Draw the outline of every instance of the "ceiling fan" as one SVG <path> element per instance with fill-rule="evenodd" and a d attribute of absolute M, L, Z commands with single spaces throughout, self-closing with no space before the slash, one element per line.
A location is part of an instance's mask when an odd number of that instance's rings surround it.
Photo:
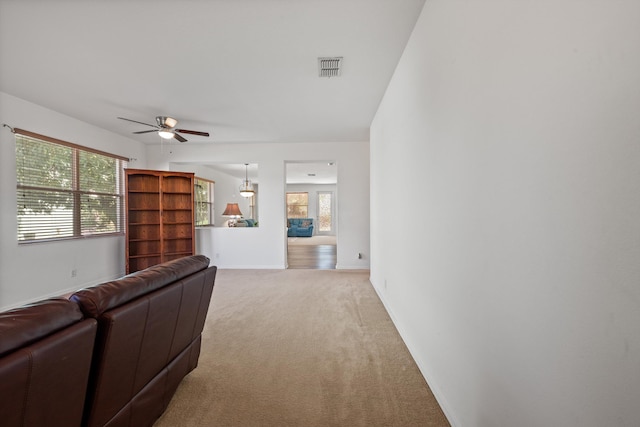
<path fill-rule="evenodd" d="M 188 141 L 177 132 L 188 134 L 209 137 L 209 133 L 205 132 L 183 129 L 176 129 L 177 120 L 173 118 L 164 116 L 156 116 L 156 125 L 141 122 L 121 117 L 116 118 L 152 127 L 155 129 L 133 132 L 133 134 L 141 134 L 153 132 L 157 132 L 160 137 L 164 139 L 170 139 L 174 138 L 182 143 Z"/>

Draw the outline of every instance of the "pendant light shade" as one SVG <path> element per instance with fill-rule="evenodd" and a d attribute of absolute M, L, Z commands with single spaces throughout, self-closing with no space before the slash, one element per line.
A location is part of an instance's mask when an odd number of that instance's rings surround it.
<path fill-rule="evenodd" d="M 169 129 L 163 129 L 158 131 L 158 135 L 162 138 L 165 139 L 170 139 L 174 138 L 175 135 L 173 131 Z"/>
<path fill-rule="evenodd" d="M 248 198 L 254 196 L 255 192 L 252 185 L 251 181 L 248 180 L 248 163 L 245 163 L 245 179 L 239 189 L 240 193 L 241 196 L 244 197 Z"/>

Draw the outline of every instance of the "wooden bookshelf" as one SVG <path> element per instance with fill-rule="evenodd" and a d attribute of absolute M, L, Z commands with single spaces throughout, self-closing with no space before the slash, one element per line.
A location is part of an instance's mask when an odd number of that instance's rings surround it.
<path fill-rule="evenodd" d="M 195 254 L 195 246 L 194 193 L 194 174 L 190 173 L 131 169 L 126 169 L 126 203 L 127 215 L 126 238 L 126 266 L 127 274 L 170 260 Z"/>

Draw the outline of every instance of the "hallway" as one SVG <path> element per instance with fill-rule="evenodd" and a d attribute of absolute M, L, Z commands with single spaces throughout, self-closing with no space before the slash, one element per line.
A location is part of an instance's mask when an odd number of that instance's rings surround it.
<path fill-rule="evenodd" d="M 316 269 L 320 270 L 335 269 L 337 257 L 336 258 L 337 248 L 335 236 L 314 236 L 310 238 L 293 237 L 288 239 L 287 256 L 289 269 Z"/>

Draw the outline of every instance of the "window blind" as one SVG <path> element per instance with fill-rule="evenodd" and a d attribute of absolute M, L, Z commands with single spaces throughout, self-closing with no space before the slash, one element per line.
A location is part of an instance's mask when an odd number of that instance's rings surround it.
<path fill-rule="evenodd" d="M 121 157 L 25 131 L 15 128 L 17 190 L 17 235 L 19 243 L 57 239 L 79 238 L 87 236 L 120 233 L 124 232 L 124 186 L 123 171 L 127 164 L 127 160 Z"/>

